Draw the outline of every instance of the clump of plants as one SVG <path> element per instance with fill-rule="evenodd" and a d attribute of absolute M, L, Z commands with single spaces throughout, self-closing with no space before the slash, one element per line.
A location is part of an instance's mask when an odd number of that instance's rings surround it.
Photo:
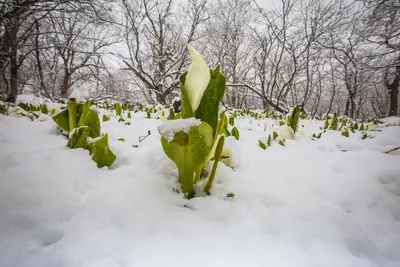
<path fill-rule="evenodd" d="M 106 166 L 110 167 L 115 160 L 117 158 L 110 149 L 108 145 L 108 135 L 106 134 L 101 135 L 99 114 L 98 114 L 97 110 L 91 108 L 91 104 L 89 100 L 84 103 L 77 103 L 76 98 L 70 98 L 67 103 L 67 108 L 53 116 L 53 120 L 59 127 L 64 135 L 68 137 L 68 141 L 67 146 L 72 149 L 79 148 L 87 149 L 99 168 Z"/>
<path fill-rule="evenodd" d="M 220 66 L 214 69 L 209 69 L 201 55 L 191 46 L 186 45 L 192 58 L 192 64 L 188 70 L 180 76 L 181 108 L 180 119 L 170 120 L 159 126 L 158 130 L 161 135 L 161 141 L 162 147 L 165 153 L 176 165 L 178 169 L 178 178 L 184 194 L 188 198 L 195 197 L 194 186 L 204 175 L 208 180 L 203 190 L 209 195 L 215 176 L 217 167 L 222 155 L 226 135 L 222 134 L 226 117 L 223 113 L 219 114 L 219 106 L 225 92 L 226 82 L 224 75 L 220 71 Z M 208 176 L 203 169 L 205 165 L 212 156 L 214 160 L 211 172 Z"/>
<path fill-rule="evenodd" d="M 280 127 L 278 130 L 279 135 L 283 138 L 285 139 L 289 139 L 294 140 L 296 132 L 298 131 L 301 112 L 300 106 L 296 105 L 295 107 L 290 110 L 286 117 L 286 121 L 280 123 Z M 283 141 L 282 143 L 281 141 L 281 145 L 284 145 Z"/>

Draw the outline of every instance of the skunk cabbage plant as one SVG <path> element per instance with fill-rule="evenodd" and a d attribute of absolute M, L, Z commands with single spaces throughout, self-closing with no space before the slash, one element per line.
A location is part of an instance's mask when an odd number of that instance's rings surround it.
<path fill-rule="evenodd" d="M 101 136 L 100 127 L 100 122 L 98 112 L 90 107 L 90 101 L 86 101 L 85 103 L 77 103 L 76 98 L 69 98 L 67 105 L 67 109 L 65 109 L 53 116 L 53 121 L 56 122 L 60 129 L 68 134 L 69 139 L 67 145 L 70 149 L 79 148 L 88 149 L 94 160 L 99 168 L 105 166 L 110 167 L 113 162 L 115 161 L 116 157 L 108 147 L 108 139 L 107 135 Z"/>
<path fill-rule="evenodd" d="M 199 181 L 205 164 L 211 157 L 212 150 L 220 154 L 224 144 L 224 139 L 219 136 L 221 122 L 219 122 L 219 105 L 224 95 L 226 81 L 224 76 L 220 71 L 220 65 L 215 69 L 209 69 L 201 55 L 191 46 L 187 45 L 188 50 L 192 58 L 192 63 L 187 72 L 183 73 L 180 77 L 180 85 L 182 110 L 180 119 L 176 119 L 166 122 L 158 128 L 161 138 L 162 147 L 165 153 L 176 165 L 178 169 L 179 182 L 181 183 L 184 194 L 189 198 L 194 197 L 193 185 Z M 221 156 L 215 155 L 213 170 L 209 178 L 205 191 L 209 193 L 215 174 L 216 166 Z M 213 149 L 218 142 L 218 150 Z"/>

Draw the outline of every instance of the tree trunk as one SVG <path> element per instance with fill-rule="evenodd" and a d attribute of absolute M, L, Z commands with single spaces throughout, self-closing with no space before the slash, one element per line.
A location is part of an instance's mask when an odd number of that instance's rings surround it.
<path fill-rule="evenodd" d="M 385 85 L 389 92 L 389 116 L 394 116 L 398 115 L 398 95 L 400 83 L 400 66 L 399 64 L 396 68 L 395 76 L 392 83 L 389 82 L 388 73 L 387 69 L 386 71 L 385 76 Z"/>
<path fill-rule="evenodd" d="M 18 52 L 18 47 L 17 38 L 19 26 L 18 18 L 14 18 L 10 23 L 8 29 L 8 35 L 9 41 L 8 39 L 9 49 L 9 66 L 10 82 L 7 95 L 7 101 L 14 102 L 16 101 L 18 93 L 18 58 L 17 60 Z"/>
<path fill-rule="evenodd" d="M 155 89 L 157 93 L 156 92 L 156 97 L 157 103 L 164 104 L 165 104 L 165 99 L 162 93 L 162 86 L 160 85 L 158 85 Z"/>
<path fill-rule="evenodd" d="M 67 98 L 68 94 L 69 85 L 70 74 L 67 68 L 64 71 L 64 75 L 63 80 L 61 86 L 61 97 L 63 98 Z"/>
<path fill-rule="evenodd" d="M 392 88 L 389 92 L 390 101 L 389 108 L 389 116 L 394 116 L 398 115 L 398 91 L 399 93 L 398 87 L 396 91 L 396 89 Z"/>

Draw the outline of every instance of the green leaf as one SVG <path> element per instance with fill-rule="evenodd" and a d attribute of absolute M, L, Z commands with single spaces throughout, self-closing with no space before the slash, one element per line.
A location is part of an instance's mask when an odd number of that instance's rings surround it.
<path fill-rule="evenodd" d="M 116 116 L 121 116 L 121 106 L 119 102 L 118 102 L 115 104 Z"/>
<path fill-rule="evenodd" d="M 213 131 L 213 136 L 215 136 L 217 132 L 218 120 L 218 114 L 220 102 L 221 102 L 225 93 L 226 85 L 226 80 L 224 75 L 220 72 L 220 68 L 219 64 L 215 70 L 210 69 L 210 73 L 211 77 L 209 84 L 203 95 L 198 108 L 196 112 L 195 117 L 207 123 L 212 127 Z"/>
<path fill-rule="evenodd" d="M 184 91 L 184 86 L 187 74 L 187 71 L 181 75 L 180 78 L 180 82 L 181 100 L 181 118 L 184 119 L 188 118 L 193 117 L 193 112 L 188 95 L 187 94 L 185 89 Z"/>
<path fill-rule="evenodd" d="M 103 114 L 103 122 L 109 121 L 110 119 L 107 115 Z"/>
<path fill-rule="evenodd" d="M 128 112 L 127 118 L 131 118 L 131 114 L 132 113 Z"/>
<path fill-rule="evenodd" d="M 324 125 L 324 129 L 328 129 L 329 125 L 329 121 L 330 120 L 326 119 Z"/>
<path fill-rule="evenodd" d="M 42 113 L 47 115 L 48 113 L 48 109 L 46 104 L 44 103 L 45 104 L 41 105 L 41 111 Z"/>
<path fill-rule="evenodd" d="M 279 140 L 279 145 L 284 146 L 285 146 L 285 140 L 283 139 L 284 140 Z"/>
<path fill-rule="evenodd" d="M 348 131 L 344 131 L 343 133 L 342 131 L 342 136 L 349 137 L 349 132 Z"/>
<path fill-rule="evenodd" d="M 264 150 L 266 150 L 267 147 L 266 146 L 261 140 L 258 140 L 259 144 L 260 147 Z"/>
<path fill-rule="evenodd" d="M 101 132 L 99 116 L 97 111 L 90 108 L 90 101 L 87 101 L 82 107 L 82 111 L 80 115 L 79 124 L 78 122 L 78 127 L 87 126 L 89 127 L 89 135 L 91 138 L 95 138 L 99 137 Z"/>
<path fill-rule="evenodd" d="M 86 144 L 87 138 L 89 135 L 89 127 L 85 126 L 81 126 L 83 127 L 76 128 L 68 141 L 67 146 L 68 147 L 72 149 L 79 148 L 86 148 Z"/>
<path fill-rule="evenodd" d="M 234 127 L 231 132 L 232 136 L 234 136 L 236 140 L 239 140 L 239 130 L 235 127 Z"/>
<path fill-rule="evenodd" d="M 232 200 L 235 196 L 235 194 L 233 193 L 228 193 L 226 196 L 226 198 L 232 198 Z"/>
<path fill-rule="evenodd" d="M 168 120 L 173 120 L 175 116 L 175 113 L 173 108 L 171 108 L 173 107 L 169 108 L 169 115 L 167 119 Z"/>
<path fill-rule="evenodd" d="M 70 98 L 67 103 L 68 115 L 69 129 L 68 131 L 70 132 L 75 128 L 77 127 L 77 103 L 76 98 Z"/>
<path fill-rule="evenodd" d="M 98 167 L 101 168 L 105 166 L 110 167 L 115 160 L 117 158 L 109 148 L 108 143 L 108 135 L 106 134 L 101 137 L 97 138 L 95 141 L 91 142 L 88 146 L 88 150 L 89 150 L 93 160 L 96 162 Z"/>
<path fill-rule="evenodd" d="M 278 133 L 277 132 L 273 132 L 273 140 L 274 140 L 278 137 Z"/>
<path fill-rule="evenodd" d="M 234 126 L 234 118 L 235 117 L 231 116 L 229 118 L 229 124 L 232 126 Z"/>
<path fill-rule="evenodd" d="M 191 127 L 188 134 L 181 132 L 175 133 L 174 139 L 169 143 L 164 137 L 161 137 L 161 141 L 162 147 L 165 153 L 177 166 L 179 175 L 179 181 L 182 185 L 183 192 L 190 196 L 193 192 L 193 180 L 196 167 L 203 163 L 207 158 L 211 150 L 213 144 L 212 127 L 203 121 L 200 125 Z"/>
<path fill-rule="evenodd" d="M 338 128 L 338 123 L 339 121 L 336 113 L 334 113 L 334 116 L 332 120 L 331 124 L 329 128 L 331 130 L 337 130 Z"/>
<path fill-rule="evenodd" d="M 4 105 L 0 105 L 0 114 L 6 115 L 7 109 L 8 108 Z"/>
<path fill-rule="evenodd" d="M 270 146 L 271 146 L 271 135 L 268 136 L 267 145 Z"/>
<path fill-rule="evenodd" d="M 362 140 L 366 139 L 367 137 L 368 139 L 368 134 L 366 133 L 364 133 L 363 137 L 362 135 Z"/>
<path fill-rule="evenodd" d="M 119 122 L 124 122 L 125 121 L 121 116 L 118 121 Z"/>
<path fill-rule="evenodd" d="M 124 142 L 125 142 L 125 139 L 123 138 L 118 138 L 119 141 Z"/>
<path fill-rule="evenodd" d="M 53 121 L 64 131 L 69 131 L 69 121 L 68 110 L 66 109 L 61 111 L 52 117 Z"/>
<path fill-rule="evenodd" d="M 298 129 L 299 122 L 301 111 L 299 105 L 296 105 L 292 110 L 287 116 L 286 120 L 286 124 L 292 128 L 295 134 Z"/>

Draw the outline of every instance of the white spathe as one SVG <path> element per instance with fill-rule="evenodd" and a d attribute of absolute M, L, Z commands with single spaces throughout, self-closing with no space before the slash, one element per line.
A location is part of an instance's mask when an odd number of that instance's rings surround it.
<path fill-rule="evenodd" d="M 197 110 L 203 95 L 210 81 L 210 72 L 208 67 L 206 63 L 198 51 L 188 44 L 187 45 L 188 50 L 192 58 L 192 63 L 188 70 L 185 82 L 184 87 L 188 96 L 193 112 Z"/>
<path fill-rule="evenodd" d="M 279 136 L 285 139 L 287 139 L 294 140 L 295 136 L 294 132 L 292 128 L 286 125 L 282 125 L 278 130 L 278 132 Z"/>

